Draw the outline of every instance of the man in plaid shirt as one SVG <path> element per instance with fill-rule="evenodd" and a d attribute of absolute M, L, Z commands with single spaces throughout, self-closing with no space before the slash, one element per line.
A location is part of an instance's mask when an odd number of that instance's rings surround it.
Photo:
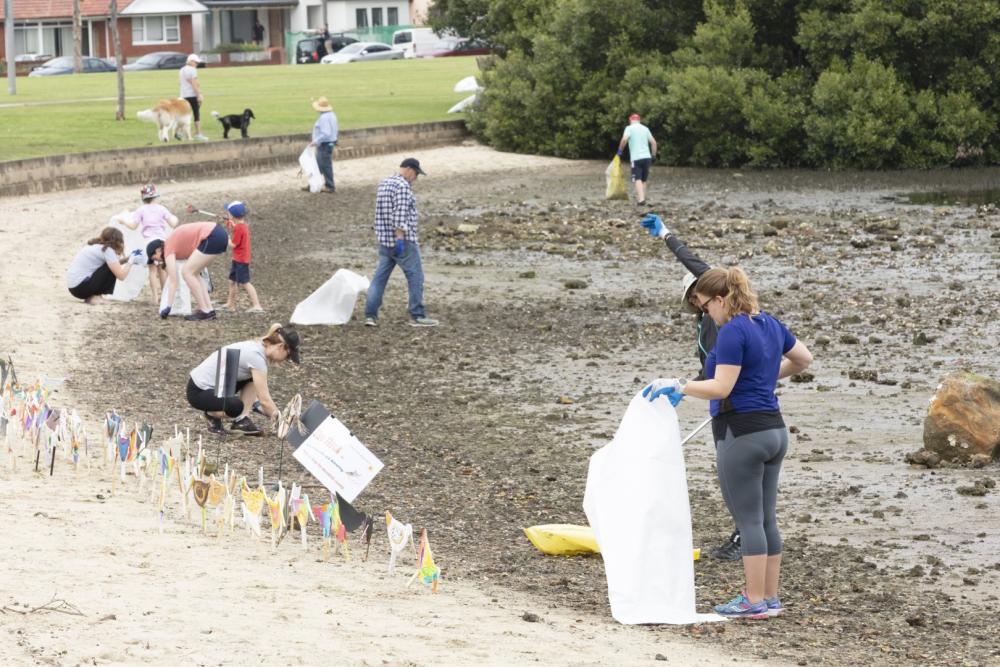
<path fill-rule="evenodd" d="M 408 285 L 408 307 L 411 326 L 430 327 L 438 325 L 438 320 L 426 317 L 423 301 L 423 274 L 417 232 L 418 216 L 416 202 L 411 185 L 421 175 L 426 175 L 415 158 L 408 158 L 403 160 L 397 173 L 381 181 L 377 189 L 374 228 L 378 245 L 378 263 L 367 294 L 365 309 L 365 325 L 375 327 L 378 323 L 378 312 L 381 305 L 386 284 L 397 263 L 405 275 Z"/>

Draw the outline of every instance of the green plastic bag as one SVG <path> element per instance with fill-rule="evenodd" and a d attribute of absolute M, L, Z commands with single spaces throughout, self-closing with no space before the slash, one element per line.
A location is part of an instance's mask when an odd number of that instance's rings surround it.
<path fill-rule="evenodd" d="M 620 157 L 616 155 L 609 166 L 606 171 L 606 200 L 627 200 L 628 196 L 626 180 Z"/>

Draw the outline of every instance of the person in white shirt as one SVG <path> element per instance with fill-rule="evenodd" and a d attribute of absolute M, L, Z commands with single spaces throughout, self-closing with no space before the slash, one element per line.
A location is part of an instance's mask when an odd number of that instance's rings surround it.
<path fill-rule="evenodd" d="M 124 257 L 124 240 L 121 231 L 112 227 L 105 227 L 99 236 L 90 240 L 86 246 L 77 252 L 66 274 L 66 286 L 74 297 L 84 300 L 89 305 L 97 305 L 103 302 L 103 295 L 112 294 L 117 280 L 125 280 L 133 265 L 144 264 L 146 260 L 142 250 L 138 250 L 128 257 Z"/>
<path fill-rule="evenodd" d="M 228 434 L 222 423 L 222 417 L 232 418 L 231 430 L 248 435 L 259 435 L 263 432 L 248 416 L 256 400 L 264 415 L 272 419 L 277 412 L 277 408 L 269 393 L 268 382 L 268 366 L 272 363 L 280 363 L 290 359 L 296 364 L 300 363 L 301 338 L 296 331 L 275 323 L 263 337 L 227 345 L 221 348 L 221 357 L 225 364 L 226 350 L 233 349 L 239 350 L 239 361 L 236 373 L 236 397 L 219 397 L 218 384 L 224 381 L 224 373 L 219 371 L 219 350 L 213 352 L 190 373 L 186 391 L 187 400 L 192 407 L 203 412 L 208 423 L 208 431 L 220 435 Z"/>
<path fill-rule="evenodd" d="M 194 125 L 196 133 L 194 139 L 204 141 L 209 140 L 201 133 L 200 116 L 200 109 L 203 98 L 197 72 L 197 65 L 203 62 L 197 54 L 193 53 L 188 56 L 185 66 L 181 68 L 179 75 L 180 85 L 180 91 L 179 96 L 187 101 L 192 108 Z"/>

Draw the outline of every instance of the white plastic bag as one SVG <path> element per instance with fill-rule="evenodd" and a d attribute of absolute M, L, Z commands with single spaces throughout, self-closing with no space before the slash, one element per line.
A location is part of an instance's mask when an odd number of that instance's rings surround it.
<path fill-rule="evenodd" d="M 114 292 L 110 295 L 111 299 L 122 301 L 131 301 L 137 299 L 148 280 L 148 268 L 143 265 L 132 266 L 124 281 L 116 281 Z M 108 225 L 118 229 L 122 232 L 125 244 L 125 254 L 130 255 L 133 250 L 141 249 L 145 252 L 146 242 L 139 231 L 130 229 L 117 221 L 119 217 L 131 217 L 131 212 L 123 211 L 109 220 Z"/>
<path fill-rule="evenodd" d="M 368 278 L 346 269 L 339 269 L 329 280 L 296 306 L 290 320 L 291 324 L 306 325 L 326 324 L 335 325 L 345 324 L 350 321 L 359 293 L 368 289 L 370 282 Z"/>
<path fill-rule="evenodd" d="M 177 267 L 178 287 L 174 302 L 171 306 L 170 316 L 185 316 L 192 314 L 192 300 L 190 290 L 182 275 L 182 270 L 187 260 L 178 260 Z M 169 287 L 169 276 L 162 287 L 160 305 L 160 311 L 167 306 Z M 211 283 L 207 271 L 202 271 L 201 278 L 209 292 Z"/>
<path fill-rule="evenodd" d="M 593 454 L 590 461 L 583 506 L 601 551 L 605 565 L 612 616 L 622 624 L 657 623 L 680 624 L 724 620 L 720 615 L 696 613 L 691 521 L 684 462 L 676 413 L 666 399 L 650 403 L 639 392 L 631 401 L 612 442 Z"/>
<path fill-rule="evenodd" d="M 325 182 L 316 160 L 316 151 L 314 146 L 310 145 L 304 149 L 299 158 L 299 163 L 302 173 L 306 175 L 310 192 L 315 193 L 320 191 L 323 187 Z"/>

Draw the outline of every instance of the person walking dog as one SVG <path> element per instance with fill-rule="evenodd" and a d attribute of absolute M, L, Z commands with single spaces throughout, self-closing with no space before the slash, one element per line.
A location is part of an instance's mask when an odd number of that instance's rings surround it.
<path fill-rule="evenodd" d="M 195 130 L 194 139 L 200 141 L 208 141 L 207 137 L 201 133 L 200 110 L 203 100 L 203 96 L 198 78 L 197 66 L 203 62 L 197 54 L 191 53 L 187 58 L 185 66 L 179 70 L 180 91 L 179 96 L 187 101 L 191 105 Z"/>
<path fill-rule="evenodd" d="M 387 282 L 397 263 L 406 277 L 408 288 L 408 307 L 411 326 L 429 327 L 438 326 L 438 321 L 426 316 L 423 300 L 423 289 L 424 279 L 417 232 L 418 216 L 415 197 L 411 187 L 420 175 L 426 175 L 416 158 L 406 158 L 401 163 L 397 173 L 381 181 L 377 189 L 374 228 L 378 246 L 378 263 L 366 297 L 365 310 L 365 325 L 372 327 L 378 326 L 378 314 Z"/>
<path fill-rule="evenodd" d="M 735 598 L 714 608 L 719 615 L 735 618 L 764 619 L 784 612 L 778 594 L 782 548 L 776 517 L 776 503 L 779 472 L 788 446 L 788 435 L 775 392 L 777 381 L 802 371 L 812 363 L 812 354 L 779 320 L 762 311 L 745 273 L 739 267 L 707 270 L 693 288 L 699 307 L 719 325 L 717 344 L 705 359 L 705 380 L 657 379 L 642 391 L 650 402 L 663 395 L 675 406 L 687 395 L 709 400 L 713 434 L 717 450 L 717 473 L 723 497 L 740 530 L 745 587 Z"/>

